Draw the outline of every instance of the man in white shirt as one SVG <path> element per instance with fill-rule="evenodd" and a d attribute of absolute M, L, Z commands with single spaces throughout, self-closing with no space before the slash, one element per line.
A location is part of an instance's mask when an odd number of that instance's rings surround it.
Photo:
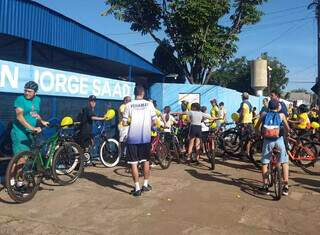
<path fill-rule="evenodd" d="M 132 196 L 140 196 L 142 192 L 146 192 L 151 190 L 152 188 L 148 182 L 150 172 L 149 159 L 150 161 L 151 139 L 151 129 L 154 124 L 157 117 L 154 106 L 151 102 L 144 99 L 145 92 L 143 87 L 138 85 L 135 88 L 134 92 L 135 96 L 135 100 L 127 104 L 125 110 L 123 114 L 123 125 L 126 126 L 129 118 L 131 120 L 128 132 L 127 141 L 128 160 L 128 164 L 131 164 L 132 173 L 133 181 L 134 179 L 135 188 L 132 192 Z M 138 163 L 144 162 L 144 183 L 141 189 L 139 183 Z"/>

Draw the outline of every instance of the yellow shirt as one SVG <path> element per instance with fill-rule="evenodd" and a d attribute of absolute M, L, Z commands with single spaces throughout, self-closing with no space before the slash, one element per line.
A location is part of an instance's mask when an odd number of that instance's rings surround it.
<path fill-rule="evenodd" d="M 157 117 L 156 122 L 155 120 L 156 124 L 156 128 L 157 126 L 158 130 L 161 126 L 161 122 L 160 118 L 161 114 L 161 111 L 157 109 L 155 109 L 155 110 Z M 152 137 L 156 137 L 157 136 L 157 132 L 155 131 L 151 131 L 151 135 Z"/>
<path fill-rule="evenodd" d="M 126 104 L 122 104 L 119 108 L 119 121 L 118 128 L 119 128 L 123 127 L 122 123 L 123 119 L 123 114 L 125 110 L 126 106 Z"/>
<path fill-rule="evenodd" d="M 243 119 L 242 119 L 241 123 L 244 124 L 252 123 L 252 112 L 250 112 L 250 107 L 247 105 L 249 104 L 243 103 L 242 107 L 241 107 L 243 115 Z"/>
<path fill-rule="evenodd" d="M 308 115 L 308 113 L 302 113 L 298 115 L 298 120 L 301 120 L 302 118 L 303 122 L 298 124 L 297 123 L 297 128 L 301 129 L 305 129 L 309 126 L 310 122 Z"/>
<path fill-rule="evenodd" d="M 211 117 L 218 117 L 219 113 L 219 108 L 215 105 L 213 106 L 212 107 L 210 113 Z"/>

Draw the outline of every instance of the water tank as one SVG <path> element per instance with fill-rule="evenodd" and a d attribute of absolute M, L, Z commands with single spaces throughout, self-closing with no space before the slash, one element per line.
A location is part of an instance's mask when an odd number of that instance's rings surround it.
<path fill-rule="evenodd" d="M 268 80 L 267 75 L 268 77 L 267 70 L 267 60 L 262 59 L 258 59 L 251 62 L 251 87 L 256 91 L 256 95 L 260 96 L 263 94 L 263 90 L 268 86 Z"/>

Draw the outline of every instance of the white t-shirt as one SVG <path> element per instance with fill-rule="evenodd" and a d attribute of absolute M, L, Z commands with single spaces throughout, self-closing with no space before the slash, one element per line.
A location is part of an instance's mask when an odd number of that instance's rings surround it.
<path fill-rule="evenodd" d="M 207 132 L 211 129 L 210 128 L 208 124 L 210 121 L 207 119 L 205 120 L 201 123 L 201 131 L 203 132 Z"/>
<path fill-rule="evenodd" d="M 162 115 L 162 119 L 166 122 L 163 124 L 167 127 L 164 129 L 164 132 L 171 132 L 171 127 L 174 122 L 175 122 L 175 118 L 171 115 L 169 113 L 169 118 L 167 122 L 165 118 L 166 116 L 166 115 L 164 112 Z"/>
<path fill-rule="evenodd" d="M 129 128 L 127 142 L 129 144 L 143 144 L 151 142 L 151 134 L 152 120 L 155 120 L 157 118 L 154 106 L 151 102 L 144 100 L 134 100 L 126 105 L 126 108 L 123 115 L 123 120 L 127 121 L 130 117 L 131 121 Z"/>

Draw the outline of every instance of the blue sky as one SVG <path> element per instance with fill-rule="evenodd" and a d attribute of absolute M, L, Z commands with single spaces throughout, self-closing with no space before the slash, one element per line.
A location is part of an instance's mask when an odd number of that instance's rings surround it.
<path fill-rule="evenodd" d="M 258 24 L 243 29 L 238 44 L 238 51 L 234 57 L 246 56 L 249 59 L 257 58 L 262 52 L 266 52 L 270 55 L 278 58 L 281 62 L 285 64 L 290 72 L 288 76 L 290 81 L 286 89 L 303 88 L 310 89 L 315 79 L 317 72 L 317 65 L 316 21 L 314 10 L 307 10 L 307 6 L 313 0 L 270 0 L 261 7 L 266 14 Z M 106 7 L 103 0 L 35 0 L 38 2 L 63 14 L 97 31 L 126 46 L 151 62 L 156 45 L 149 36 L 144 36 L 130 31 L 130 25 L 116 20 L 112 16 L 102 17 L 100 14 Z"/>

